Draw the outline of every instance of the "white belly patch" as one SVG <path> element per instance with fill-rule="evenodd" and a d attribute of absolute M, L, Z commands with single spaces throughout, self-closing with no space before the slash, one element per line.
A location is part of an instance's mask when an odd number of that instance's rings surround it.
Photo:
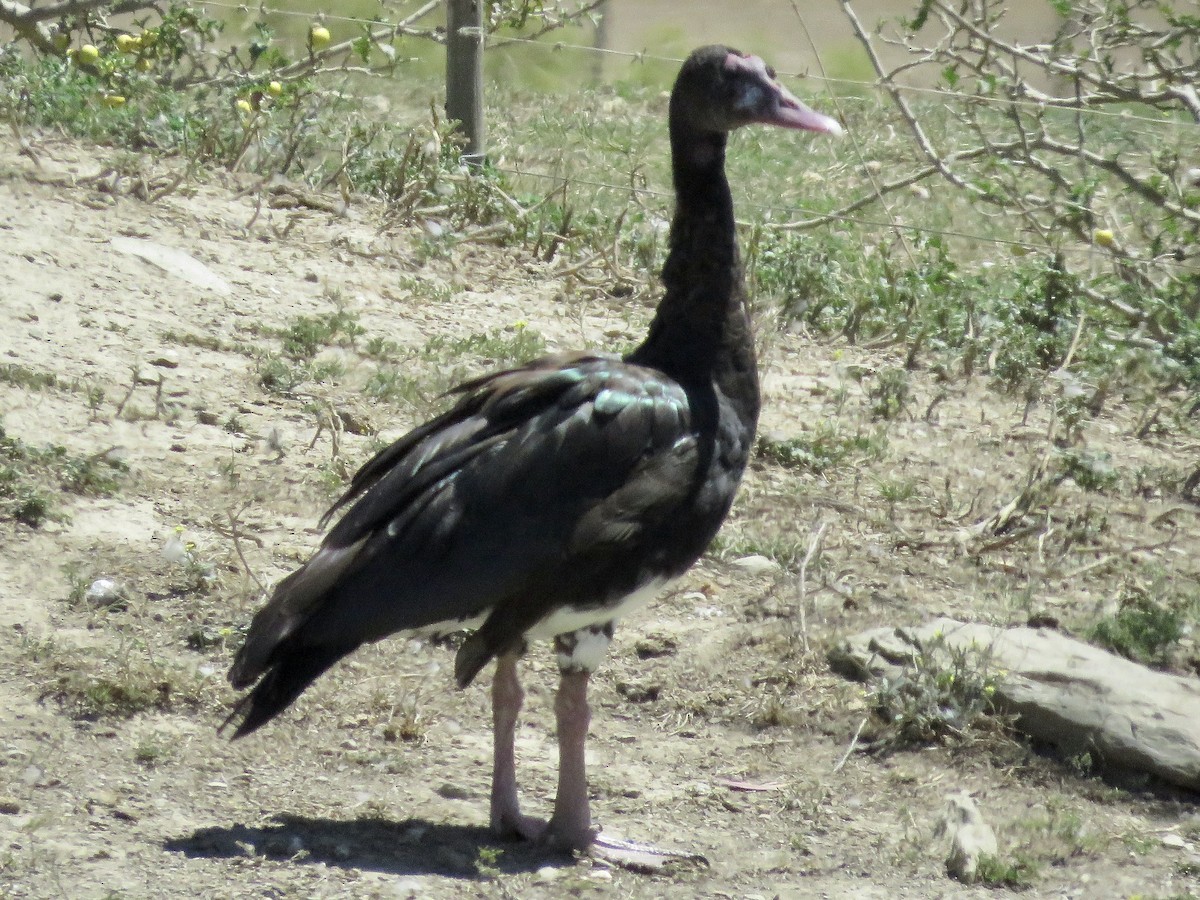
<path fill-rule="evenodd" d="M 539 622 L 525 634 L 528 639 L 535 640 L 552 638 L 558 635 L 573 632 L 589 626 L 614 621 L 644 606 L 666 589 L 670 582 L 666 579 L 656 579 L 627 595 L 615 606 L 584 609 L 560 608 Z"/>

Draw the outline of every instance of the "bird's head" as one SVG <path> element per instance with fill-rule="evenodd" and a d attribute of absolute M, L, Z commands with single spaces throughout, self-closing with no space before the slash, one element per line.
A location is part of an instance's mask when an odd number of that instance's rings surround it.
<path fill-rule="evenodd" d="M 725 133 L 748 124 L 767 124 L 840 136 L 844 131 L 837 121 L 809 108 L 776 80 L 775 71 L 760 58 L 720 45 L 711 45 L 695 50 L 681 67 L 671 99 L 671 120 L 686 122 L 689 128 L 699 131 Z"/>

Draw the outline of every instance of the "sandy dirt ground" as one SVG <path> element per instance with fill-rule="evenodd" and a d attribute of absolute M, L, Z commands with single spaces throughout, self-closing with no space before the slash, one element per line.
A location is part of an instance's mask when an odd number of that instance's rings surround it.
<path fill-rule="evenodd" d="M 830 673 L 824 652 L 841 634 L 943 614 L 1015 622 L 1040 611 L 1066 622 L 1112 601 L 1123 573 L 1156 562 L 1195 571 L 1196 511 L 1176 498 L 1075 493 L 1055 513 L 1104 517 L 1107 530 L 1056 577 L 1032 577 L 1055 541 L 965 553 L 954 534 L 1010 498 L 1045 440 L 1047 410 L 992 393 L 980 377 L 940 384 L 927 372 L 913 375 L 911 411 L 889 424 L 885 459 L 819 476 L 756 463 L 721 544 L 674 592 L 621 624 L 607 664 L 596 676 L 590 760 L 595 817 L 606 831 L 703 855 L 709 863 L 650 876 L 492 840 L 484 830 L 490 772 L 489 672 L 462 693 L 451 688 L 452 650 L 395 640 L 362 651 L 314 687 L 277 723 L 236 744 L 215 733 L 234 697 L 223 678 L 238 636 L 268 585 L 292 569 L 320 540 L 315 525 L 342 477 L 425 414 L 417 404 L 368 402 L 361 391 L 377 364 L 363 349 L 371 337 L 393 342 L 416 378 L 432 379 L 450 361 L 419 352 L 435 339 L 528 326 L 553 349 L 631 344 L 649 321 L 648 305 L 604 296 L 566 298 L 557 271 L 514 250 L 468 244 L 427 260 L 419 230 L 380 229 L 380 209 L 361 200 L 340 216 L 306 206 L 272 209 L 253 180 L 213 173 L 151 202 L 138 197 L 165 172 L 49 136 L 31 135 L 31 155 L 0 139 L 0 413 L 7 439 L 128 466 L 108 497 L 56 493 L 57 515 L 38 528 L 0 520 L 0 898 L 215 897 L 992 897 L 995 891 L 948 880 L 935 827 L 948 794 L 971 790 L 1008 856 L 1022 848 L 1042 863 L 1027 897 L 1177 897 L 1198 891 L 1195 798 L 1111 785 L 1000 737 L 884 755 L 846 753 L 868 710 L 862 687 Z M 872 429 L 862 374 L 898 363 L 887 352 L 816 342 L 802 334 L 765 335 L 766 434 L 800 435 L 825 420 Z M 290 322 L 343 309 L 365 330 L 352 344 L 321 350 L 342 374 L 283 393 L 265 390 L 259 372 Z M 527 807 L 548 811 L 554 790 L 553 659 L 535 647 L 523 667 L 529 694 L 517 745 Z M 1134 416 L 1115 403 L 1081 438 L 1125 465 L 1194 465 L 1196 441 L 1183 435 L 1133 437 Z M 733 548 L 771 539 L 804 547 L 824 523 L 824 549 L 808 579 L 801 622 L 796 570 L 746 562 Z M 155 264 L 129 251 L 148 242 L 187 253 L 196 265 Z M 918 486 L 912 498 L 885 503 L 871 479 L 905 476 Z M 123 588 L 120 602 L 89 602 L 85 588 L 105 577 Z M 164 550 L 174 537 L 185 541 L 184 556 Z M 1108 552 L 1116 562 L 1085 568 Z"/>

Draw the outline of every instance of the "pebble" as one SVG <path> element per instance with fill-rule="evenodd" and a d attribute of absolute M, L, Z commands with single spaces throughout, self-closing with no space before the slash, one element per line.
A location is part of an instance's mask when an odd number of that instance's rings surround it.
<path fill-rule="evenodd" d="M 440 796 L 446 799 L 459 800 L 467 800 L 473 798 L 471 793 L 468 789 L 446 782 L 436 788 L 436 793 Z"/>
<path fill-rule="evenodd" d="M 92 805 L 110 808 L 116 807 L 119 799 L 115 791 L 105 788 L 99 788 L 92 791 L 87 798 L 89 805 Z"/>
<path fill-rule="evenodd" d="M 0 796 L 0 814 L 11 815 L 15 815 L 20 813 L 22 808 L 20 802 L 14 798 L 6 796 Z"/>
<path fill-rule="evenodd" d="M 762 555 L 755 554 L 740 558 L 734 561 L 733 565 L 738 568 L 751 574 L 766 574 L 776 571 L 779 567 L 778 563 Z"/>
<path fill-rule="evenodd" d="M 1170 848 L 1183 849 L 1188 846 L 1187 841 L 1179 835 L 1174 833 L 1163 834 L 1161 838 L 1162 845 Z"/>
<path fill-rule="evenodd" d="M 111 608 L 124 604 L 124 592 L 120 585 L 108 578 L 100 578 L 92 582 L 85 593 L 85 600 L 89 606 L 100 608 Z"/>
<path fill-rule="evenodd" d="M 947 874 L 964 883 L 970 884 L 976 881 L 981 857 L 988 856 L 996 857 L 997 851 L 997 841 L 993 830 L 984 819 L 975 801 L 968 792 L 964 791 L 948 796 L 945 811 L 936 831 L 949 836 L 950 850 L 945 863 Z"/>

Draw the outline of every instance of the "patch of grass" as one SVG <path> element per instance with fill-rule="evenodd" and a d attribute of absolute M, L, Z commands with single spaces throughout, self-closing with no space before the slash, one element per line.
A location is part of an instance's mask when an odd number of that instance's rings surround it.
<path fill-rule="evenodd" d="M 876 487 L 880 498 L 891 507 L 914 498 L 918 492 L 917 480 L 910 478 L 895 477 L 897 478 L 880 478 L 876 480 Z"/>
<path fill-rule="evenodd" d="M 820 475 L 843 466 L 861 462 L 880 461 L 885 455 L 889 444 L 885 431 L 845 433 L 836 421 L 822 421 L 808 434 L 782 440 L 761 436 L 757 439 L 756 452 L 759 458 L 787 469 L 807 471 Z"/>
<path fill-rule="evenodd" d="M 153 768 L 171 759 L 176 751 L 175 745 L 151 737 L 140 742 L 134 749 L 134 761 L 148 768 Z"/>
<path fill-rule="evenodd" d="M 546 349 L 545 340 L 539 332 L 528 327 L 527 323 L 519 321 L 510 326 L 486 332 L 473 333 L 465 337 L 435 336 L 427 342 L 421 353 L 425 359 L 438 360 L 449 358 L 457 360 L 465 356 L 477 357 L 481 362 L 497 366 L 506 366 L 525 362 L 544 354 Z"/>
<path fill-rule="evenodd" d="M 183 346 L 188 346 L 215 352 L 242 352 L 244 347 L 231 344 L 218 336 L 191 332 L 180 332 L 173 330 L 165 330 L 160 335 L 163 340 Z"/>
<path fill-rule="evenodd" d="M 387 368 L 374 371 L 363 387 L 363 393 L 369 398 L 385 402 L 406 404 L 419 407 L 426 402 L 426 392 L 421 381 L 393 368 Z"/>
<path fill-rule="evenodd" d="M 486 880 L 491 880 L 499 877 L 502 873 L 498 866 L 504 851 L 500 848 L 480 845 L 474 865 L 479 878 Z"/>
<path fill-rule="evenodd" d="M 1071 858 L 1095 854 L 1105 848 L 1111 839 L 1106 835 L 1089 829 L 1080 814 L 1072 810 L 1065 809 L 1054 803 L 1046 803 L 1043 813 L 1017 823 L 1018 828 L 1027 834 L 1027 840 L 1023 842 L 1027 852 L 1042 860 L 1058 865 Z"/>
<path fill-rule="evenodd" d="M 1096 622 L 1087 632 L 1090 641 L 1127 658 L 1148 665 L 1163 667 L 1171 665 L 1174 651 L 1200 618 L 1200 593 L 1195 592 L 1172 595 L 1163 580 L 1158 579 L 1147 589 L 1128 585 L 1122 593 L 1118 610 Z"/>
<path fill-rule="evenodd" d="M 364 329 L 357 323 L 357 316 L 344 310 L 338 310 L 331 313 L 314 316 L 300 316 L 288 325 L 281 333 L 283 353 L 290 359 L 298 361 L 312 361 L 324 347 L 336 344 L 352 345 L 356 339 L 364 333 Z"/>
<path fill-rule="evenodd" d="M 1024 890 L 1031 887 L 1041 874 L 1041 865 L 1027 853 L 1018 851 L 1009 859 L 986 854 L 980 856 L 976 873 L 978 883 L 991 887 L 1006 888 L 1014 890 Z"/>
<path fill-rule="evenodd" d="M 784 568 L 791 568 L 803 558 L 806 548 L 799 537 L 789 530 L 777 527 L 756 525 L 752 523 L 746 523 L 745 528 L 720 532 L 710 545 L 709 553 L 725 560 L 734 560 L 749 556 L 762 556 L 774 561 Z"/>
<path fill-rule="evenodd" d="M 20 364 L 0 364 L 0 381 L 11 385 L 29 390 L 40 391 L 59 387 L 59 378 L 52 373 L 36 371 Z"/>
<path fill-rule="evenodd" d="M 1058 470 L 1061 476 L 1072 480 L 1085 491 L 1103 492 L 1117 488 L 1121 478 L 1113 466 L 1111 454 L 1079 448 L 1068 448 L 1057 453 Z"/>
<path fill-rule="evenodd" d="M 969 730 L 994 723 L 993 701 L 1000 675 L 989 667 L 986 653 L 978 649 L 953 647 L 939 634 L 915 650 L 903 673 L 895 678 L 882 677 L 872 691 L 869 702 L 884 726 L 873 744 L 878 749 L 891 749 L 962 739 Z"/>
<path fill-rule="evenodd" d="M 105 396 L 104 388 L 95 384 L 88 384 L 76 379 L 67 380 L 52 373 L 39 371 L 19 364 L 0 364 L 0 381 L 26 390 L 39 391 L 58 390 L 85 395 L 88 406 L 93 412 L 97 411 Z"/>
<path fill-rule="evenodd" d="M 201 682 L 193 673 L 180 671 L 154 659 L 142 647 L 128 647 L 115 656 L 84 648 L 65 648 L 51 640 L 25 646 L 24 653 L 42 680 L 42 697 L 53 699 L 72 717 L 90 721 L 127 718 L 149 710 L 169 711 L 183 707 L 194 707 L 199 703 Z"/>
<path fill-rule="evenodd" d="M 378 336 L 372 336 L 365 343 L 364 354 L 371 358 L 383 362 L 390 361 L 403 354 L 403 348 L 397 342 Z"/>
<path fill-rule="evenodd" d="M 1154 835 L 1139 832 L 1137 833 L 1128 833 L 1122 837 L 1122 843 L 1131 853 L 1141 856 L 1153 853 L 1160 849 L 1162 845 L 1160 840 Z"/>
<path fill-rule="evenodd" d="M 868 390 L 870 414 L 873 419 L 889 421 L 898 418 L 907 406 L 909 399 L 909 375 L 903 368 L 893 368 L 882 369 L 875 381 Z"/>
<path fill-rule="evenodd" d="M 120 478 L 129 470 L 124 462 L 107 452 L 88 456 L 74 456 L 61 446 L 33 447 L 16 438 L 11 437 L 0 427 L 0 518 L 9 518 L 31 527 L 38 527 L 49 520 L 59 517 L 54 490 L 89 496 L 108 496 L 116 492 L 120 485 Z"/>
<path fill-rule="evenodd" d="M 295 365 L 280 357 L 272 354 L 268 354 L 260 359 L 255 367 L 259 383 L 262 387 L 270 393 L 289 393 L 306 380 L 307 374 L 306 367 Z"/>
<path fill-rule="evenodd" d="M 119 670 L 97 671 L 60 664 L 54 667 L 59 670 L 43 694 L 57 700 L 69 715 L 84 720 L 97 720 L 111 718 L 128 718 L 136 714 L 153 709 L 164 711 L 174 708 L 180 697 L 176 682 L 165 669 L 152 665 L 129 667 Z"/>

